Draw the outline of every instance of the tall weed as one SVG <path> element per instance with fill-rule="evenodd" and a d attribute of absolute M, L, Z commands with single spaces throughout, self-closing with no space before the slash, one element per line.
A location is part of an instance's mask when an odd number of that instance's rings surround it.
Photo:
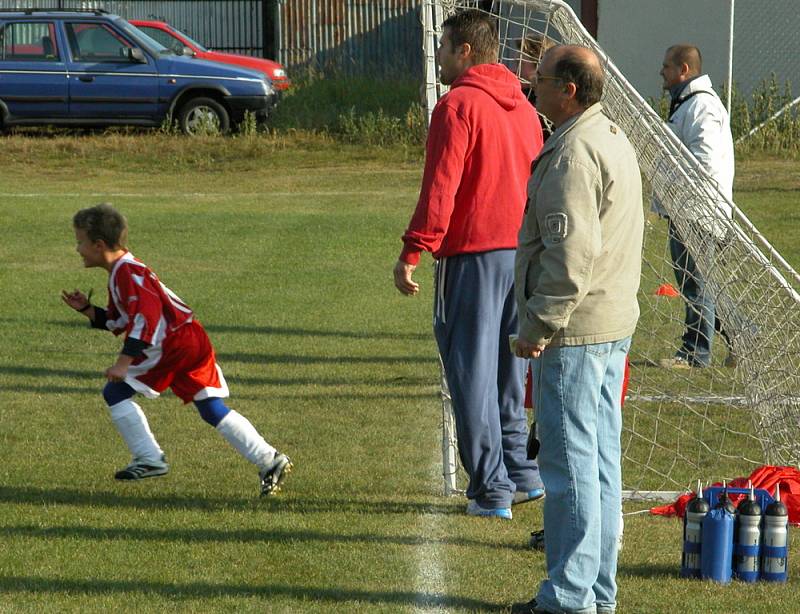
<path fill-rule="evenodd" d="M 739 104 L 734 109 L 734 139 L 742 138 L 738 146 L 744 152 L 760 152 L 776 154 L 800 154 L 800 110 L 796 104 L 792 106 L 795 97 L 792 93 L 791 83 L 787 80 L 781 86 L 773 73 L 770 78 L 763 80 L 752 96 L 752 102 L 748 105 Z M 779 113 L 778 117 L 772 117 Z"/>
<path fill-rule="evenodd" d="M 423 143 L 425 138 L 425 116 L 420 103 L 420 82 L 409 75 L 394 78 L 347 75 L 333 71 L 323 72 L 309 68 L 303 73 L 293 77 L 293 87 L 286 94 L 269 120 L 270 127 L 278 133 L 295 130 L 303 130 L 330 135 L 334 139 L 357 144 L 385 146 L 398 144 L 411 146 Z"/>
<path fill-rule="evenodd" d="M 348 113 L 339 115 L 336 133 L 345 141 L 358 144 L 380 146 L 388 146 L 397 144 L 408 145 L 418 145 L 424 140 L 426 131 L 423 108 L 418 104 L 413 102 L 406 112 L 405 117 L 390 116 L 381 109 L 374 113 L 370 111 L 360 115 L 356 112 L 355 107 L 351 107 Z"/>

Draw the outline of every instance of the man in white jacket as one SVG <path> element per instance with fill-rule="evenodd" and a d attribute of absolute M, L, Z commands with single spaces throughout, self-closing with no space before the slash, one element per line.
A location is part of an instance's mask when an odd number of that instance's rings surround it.
<path fill-rule="evenodd" d="M 734 151 L 728 113 L 713 88 L 709 76 L 702 73 L 702 61 L 699 49 L 695 46 L 682 44 L 667 48 L 660 73 L 663 79 L 663 88 L 670 93 L 671 101 L 668 125 L 698 160 L 711 179 L 716 181 L 720 193 L 730 201 L 734 174 Z M 662 366 L 668 368 L 706 367 L 710 365 L 712 342 L 715 330 L 727 337 L 715 315 L 714 298 L 707 293 L 705 280 L 671 219 L 669 225 L 669 245 L 677 282 L 686 301 L 685 331 L 682 338 L 682 345 L 674 357 L 659 361 Z M 721 215 L 731 217 L 731 206 L 721 197 L 716 204 Z M 669 216 L 657 201 L 653 206 L 664 218 Z M 730 353 L 725 363 L 731 367 L 735 360 Z M 691 212 L 687 210 L 687 217 L 691 218 Z"/>

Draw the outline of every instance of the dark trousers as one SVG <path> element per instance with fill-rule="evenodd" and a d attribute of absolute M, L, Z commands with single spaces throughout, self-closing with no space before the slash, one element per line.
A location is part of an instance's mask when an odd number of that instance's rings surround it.
<path fill-rule="evenodd" d="M 676 280 L 686 304 L 685 315 L 685 331 L 682 337 L 682 345 L 677 355 L 698 366 L 710 366 L 713 337 L 715 332 L 719 332 L 730 346 L 729 341 L 720 321 L 716 316 L 714 299 L 707 290 L 707 284 L 694 259 L 674 226 L 670 220 L 669 225 L 669 246 Z"/>
<path fill-rule="evenodd" d="M 528 491 L 542 487 L 536 462 L 527 459 L 526 446 L 528 429 L 526 413 L 523 404 L 526 361 L 511 355 L 507 337 L 518 332 L 517 312 L 514 291 L 514 249 L 488 252 L 443 258 L 437 264 L 434 330 L 452 399 L 460 459 L 469 476 L 467 497 L 488 508 L 510 507 L 515 490 Z"/>

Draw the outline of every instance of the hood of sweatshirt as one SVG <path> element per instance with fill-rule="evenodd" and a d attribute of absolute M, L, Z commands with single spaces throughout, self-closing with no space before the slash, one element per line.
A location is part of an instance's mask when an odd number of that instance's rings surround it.
<path fill-rule="evenodd" d="M 503 64 L 496 63 L 492 64 L 481 64 L 471 67 L 452 83 L 451 90 L 461 87 L 474 87 L 482 90 L 490 96 L 505 110 L 511 110 L 522 104 L 529 104 L 522 91 L 519 79 Z"/>

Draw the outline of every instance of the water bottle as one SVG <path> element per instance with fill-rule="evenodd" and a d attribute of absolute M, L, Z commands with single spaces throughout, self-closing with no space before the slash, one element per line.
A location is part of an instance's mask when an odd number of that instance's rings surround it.
<path fill-rule="evenodd" d="M 723 584 L 730 583 L 732 576 L 732 567 L 734 524 L 734 513 L 735 509 L 727 494 L 726 490 L 723 490 L 715 507 L 702 520 L 702 541 L 700 557 L 701 567 L 701 578 L 711 580 Z"/>
<path fill-rule="evenodd" d="M 755 494 L 751 483 L 749 496 L 739 504 L 736 518 L 734 556 L 734 573 L 738 579 L 748 582 L 754 582 L 759 579 L 760 561 L 761 527 L 761 507 L 755 498 Z"/>
<path fill-rule="evenodd" d="M 735 506 L 728 495 L 727 488 L 727 482 L 723 480 L 723 488 L 719 495 L 717 507 L 721 507 L 727 511 L 730 515 L 735 515 L 736 511 L 736 507 Z"/>
<path fill-rule="evenodd" d="M 702 487 L 698 484 L 698 490 L 695 496 L 687 504 L 684 516 L 682 561 L 681 568 L 681 577 L 690 578 L 700 578 L 700 559 L 702 539 L 702 522 L 709 510 L 709 505 L 703 497 Z"/>
<path fill-rule="evenodd" d="M 761 574 L 763 580 L 775 582 L 786 582 L 788 578 L 788 511 L 785 505 L 781 502 L 779 485 L 776 485 L 775 501 L 768 505 L 764 514 L 764 521 Z"/>

